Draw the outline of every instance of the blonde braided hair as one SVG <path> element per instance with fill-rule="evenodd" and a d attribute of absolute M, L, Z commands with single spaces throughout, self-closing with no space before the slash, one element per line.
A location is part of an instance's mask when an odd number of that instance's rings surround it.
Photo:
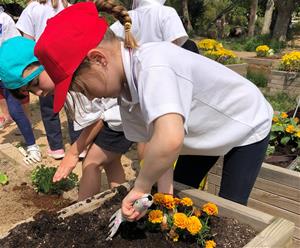
<path fill-rule="evenodd" d="M 121 22 L 120 23 L 124 26 L 125 33 L 125 37 L 124 46 L 128 48 L 134 48 L 138 47 L 138 45 L 136 41 L 131 32 L 131 29 L 132 21 L 129 15 L 127 10 L 124 6 L 117 4 L 113 1 L 109 0 L 94 0 L 94 4 L 95 3 L 98 10 L 106 13 L 111 14 L 117 19 Z"/>
<path fill-rule="evenodd" d="M 58 8 L 59 0 L 51 0 L 52 7 L 55 9 L 56 9 Z M 68 3 L 69 4 L 67 0 L 61 0 L 62 4 L 63 4 L 64 8 L 68 7 Z M 47 0 L 38 0 L 39 3 L 43 4 L 47 3 Z"/>

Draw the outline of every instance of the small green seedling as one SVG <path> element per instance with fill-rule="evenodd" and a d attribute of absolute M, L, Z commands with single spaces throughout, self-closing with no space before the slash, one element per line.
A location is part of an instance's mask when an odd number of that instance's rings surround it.
<path fill-rule="evenodd" d="M 7 175 L 2 172 L 0 172 L 0 185 L 4 185 L 8 184 L 9 180 Z"/>
<path fill-rule="evenodd" d="M 47 194 L 61 194 L 65 191 L 71 190 L 72 189 L 77 186 L 78 182 L 78 177 L 75 173 L 71 173 L 66 179 L 62 179 L 61 181 L 53 183 L 53 181 L 52 180 L 57 168 L 55 167 L 47 167 L 44 165 L 40 165 L 42 166 L 38 166 L 32 171 L 31 176 L 32 183 L 36 191 L 39 192 Z"/>

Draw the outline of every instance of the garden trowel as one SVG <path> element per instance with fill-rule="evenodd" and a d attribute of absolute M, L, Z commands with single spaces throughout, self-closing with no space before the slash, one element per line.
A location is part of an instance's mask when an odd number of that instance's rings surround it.
<path fill-rule="evenodd" d="M 116 233 L 118 231 L 119 227 L 122 222 L 126 221 L 127 220 L 123 217 L 121 209 L 119 209 L 112 215 L 109 221 L 110 222 L 109 225 L 110 230 L 107 238 L 105 239 L 108 240 L 112 240 L 112 238 Z M 136 210 L 140 212 L 146 211 L 152 204 L 153 203 L 153 199 L 152 195 L 149 194 L 145 194 L 140 198 L 135 201 L 133 206 L 135 209 Z"/>

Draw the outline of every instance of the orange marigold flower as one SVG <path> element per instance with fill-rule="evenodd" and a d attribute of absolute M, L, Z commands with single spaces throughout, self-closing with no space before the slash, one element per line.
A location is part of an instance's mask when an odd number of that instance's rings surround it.
<path fill-rule="evenodd" d="M 292 125 L 288 125 L 285 130 L 286 132 L 290 133 L 294 133 L 295 131 L 295 127 Z"/>
<path fill-rule="evenodd" d="M 218 210 L 217 206 L 213 203 L 207 203 L 203 205 L 202 210 L 208 215 L 216 215 L 214 216 L 218 215 Z"/>
<path fill-rule="evenodd" d="M 274 116 L 272 120 L 273 120 L 274 123 L 277 123 L 279 120 L 280 119 L 276 116 Z"/>
<path fill-rule="evenodd" d="M 287 118 L 288 116 L 289 115 L 285 112 L 283 112 L 280 114 L 281 118 Z"/>
<path fill-rule="evenodd" d="M 299 118 L 297 117 L 294 118 L 295 123 L 299 123 Z"/>
<path fill-rule="evenodd" d="M 175 226 L 181 229 L 185 229 L 187 227 L 188 223 L 188 217 L 183 213 L 175 213 L 173 217 L 173 219 L 174 223 L 173 221 L 174 226 Z"/>
<path fill-rule="evenodd" d="M 192 235 L 195 235 L 200 232 L 200 231 L 202 227 L 202 225 L 199 219 L 195 216 L 192 216 L 188 218 L 188 222 L 187 229 Z"/>
<path fill-rule="evenodd" d="M 163 220 L 163 212 L 160 210 L 151 210 L 148 215 L 148 218 L 149 222 L 153 223 L 154 224 L 161 223 Z"/>
<path fill-rule="evenodd" d="M 164 198 L 164 194 L 160 193 L 155 193 L 153 196 L 153 200 L 155 204 L 162 204 Z"/>
<path fill-rule="evenodd" d="M 200 209 L 196 208 L 194 208 L 193 211 L 193 215 L 197 217 L 200 217 L 201 215 L 202 214 Z"/>
<path fill-rule="evenodd" d="M 209 240 L 205 242 L 205 248 L 215 248 L 216 247 L 216 243 L 212 240 Z"/>
<path fill-rule="evenodd" d="M 185 198 L 182 198 L 180 203 L 185 206 L 192 206 L 193 205 L 193 201 L 189 198 L 187 197 L 183 197 Z"/>
<path fill-rule="evenodd" d="M 164 195 L 164 197 L 162 201 L 162 204 L 168 209 L 174 209 L 175 207 L 175 203 L 174 199 L 172 195 Z"/>

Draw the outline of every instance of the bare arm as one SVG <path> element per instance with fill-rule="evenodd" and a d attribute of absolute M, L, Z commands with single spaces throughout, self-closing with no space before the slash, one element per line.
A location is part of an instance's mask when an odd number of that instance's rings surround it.
<path fill-rule="evenodd" d="M 103 122 L 104 121 L 100 120 L 92 124 L 84 129 L 81 133 L 79 137 L 72 145 L 68 151 L 66 155 L 60 164 L 53 178 L 53 182 L 59 181 L 62 179 L 67 177 L 76 166 L 77 162 L 78 162 L 80 153 L 84 151 L 92 142 L 103 126 Z"/>
<path fill-rule="evenodd" d="M 184 133 L 183 120 L 181 115 L 177 114 L 167 114 L 160 117 L 154 122 L 154 130 L 153 135 L 151 139 L 145 148 L 144 157 L 144 165 L 141 170 L 139 174 L 135 183 L 135 189 L 142 192 L 149 192 L 154 183 L 171 167 L 178 156 L 182 146 L 184 137 Z"/>

